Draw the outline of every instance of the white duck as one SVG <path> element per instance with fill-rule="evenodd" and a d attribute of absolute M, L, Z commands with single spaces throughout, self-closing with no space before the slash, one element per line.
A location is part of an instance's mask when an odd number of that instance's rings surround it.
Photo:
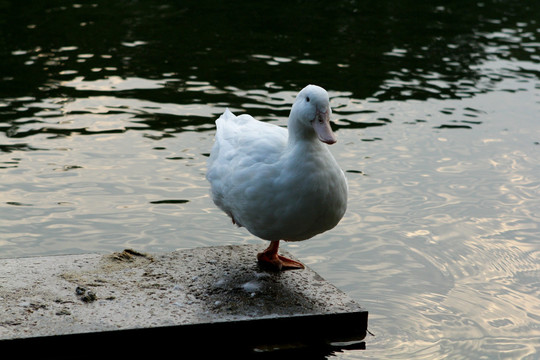
<path fill-rule="evenodd" d="M 256 257 L 260 264 L 276 270 L 291 268 L 305 268 L 301 263 L 278 255 L 279 240 L 296 241 L 305 240 L 335 227 L 346 211 L 348 187 L 345 176 L 326 145 L 336 143 L 336 138 L 330 127 L 330 110 L 328 93 L 322 88 L 314 85 L 307 85 L 298 95 L 290 113 L 287 129 L 271 124 L 258 121 L 247 114 L 236 116 L 227 109 L 216 122 L 217 130 L 208 163 L 207 178 L 211 185 L 211 191 L 214 203 L 232 218 L 234 224 L 244 227 L 255 236 L 270 241 L 270 246 Z"/>

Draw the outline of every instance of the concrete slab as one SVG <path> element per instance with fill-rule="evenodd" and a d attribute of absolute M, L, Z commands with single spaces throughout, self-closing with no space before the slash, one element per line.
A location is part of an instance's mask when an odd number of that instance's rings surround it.
<path fill-rule="evenodd" d="M 85 347 L 93 343 L 135 344 L 138 340 L 153 344 L 180 344 L 199 347 L 214 344 L 221 346 L 248 346 L 259 349 L 294 344 L 330 342 L 359 341 L 366 335 L 368 313 L 349 297 L 309 268 L 278 273 L 262 271 L 255 262 L 255 254 L 265 247 L 256 245 L 207 247 L 157 254 L 143 254 L 132 250 L 106 255 L 92 254 L 6 259 L 0 259 L 0 348 L 16 347 L 19 353 L 39 350 L 40 356 L 50 351 L 56 354 L 68 345 Z M 122 354 L 126 354 L 128 347 L 122 345 Z"/>

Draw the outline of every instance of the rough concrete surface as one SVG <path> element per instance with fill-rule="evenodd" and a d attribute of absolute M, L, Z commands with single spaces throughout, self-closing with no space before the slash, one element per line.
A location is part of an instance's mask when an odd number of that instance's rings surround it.
<path fill-rule="evenodd" d="M 242 245 L 198 248 L 159 254 L 145 254 L 130 250 L 106 255 L 94 254 L 0 259 L 0 340 L 53 336 L 129 329 L 173 327 L 197 324 L 215 324 L 225 322 L 239 322 L 320 315 L 365 313 L 367 323 L 367 313 L 357 303 L 309 268 L 276 273 L 260 270 L 255 259 L 256 253 L 262 250 L 262 246 Z"/>

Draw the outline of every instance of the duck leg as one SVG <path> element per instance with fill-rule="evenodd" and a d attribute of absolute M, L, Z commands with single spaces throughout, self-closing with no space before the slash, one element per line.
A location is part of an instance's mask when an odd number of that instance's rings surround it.
<path fill-rule="evenodd" d="M 272 241 L 267 249 L 260 253 L 258 253 L 257 258 L 260 265 L 266 268 L 276 271 L 291 269 L 304 269 L 304 265 L 297 261 L 282 256 L 277 253 L 279 248 L 279 240 L 277 241 Z"/>

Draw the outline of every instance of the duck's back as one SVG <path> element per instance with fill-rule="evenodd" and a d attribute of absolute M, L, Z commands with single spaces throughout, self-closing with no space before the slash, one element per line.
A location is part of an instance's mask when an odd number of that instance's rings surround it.
<path fill-rule="evenodd" d="M 234 165 L 238 161 L 255 163 L 260 162 L 267 163 L 274 162 L 286 147 L 288 134 L 286 129 L 270 124 L 259 121 L 246 114 L 236 116 L 227 109 L 216 122 L 217 128 L 214 145 L 212 149 L 209 161 L 209 166 Z"/>

